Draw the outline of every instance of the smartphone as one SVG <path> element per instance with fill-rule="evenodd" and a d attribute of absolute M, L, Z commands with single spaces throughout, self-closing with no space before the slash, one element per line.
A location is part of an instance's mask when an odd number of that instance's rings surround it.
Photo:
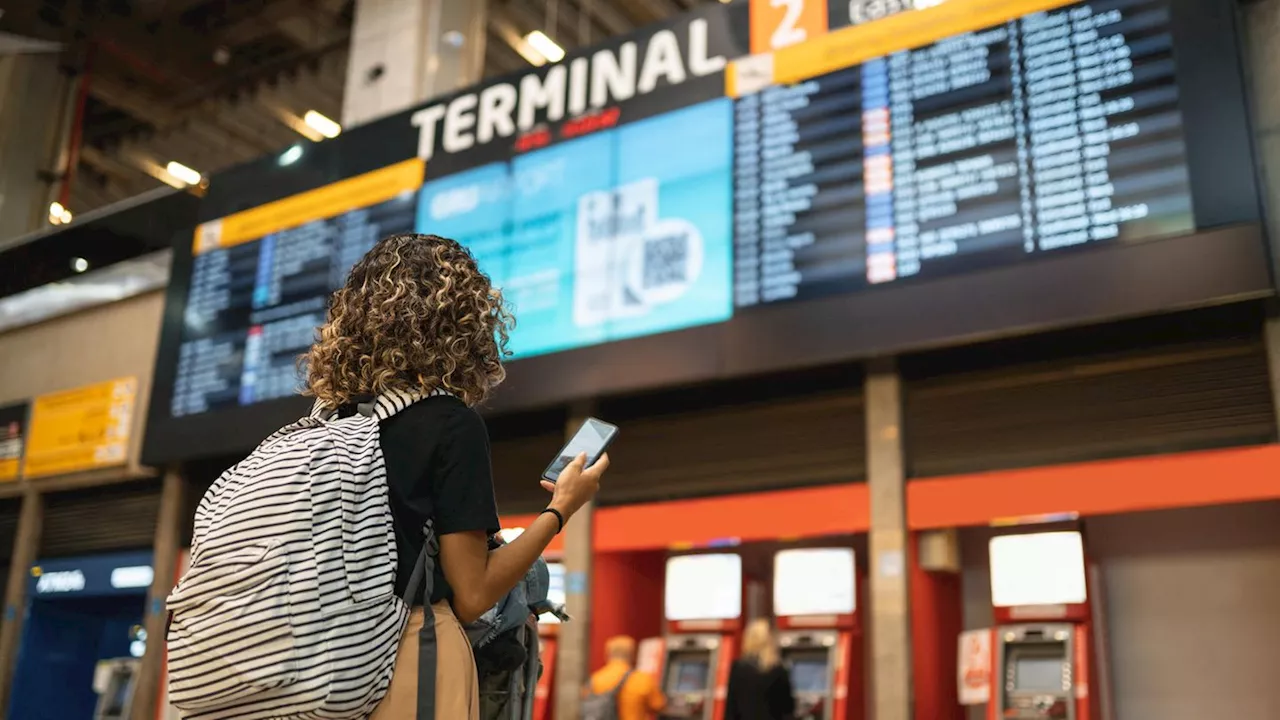
<path fill-rule="evenodd" d="M 560 474 L 579 454 L 586 453 L 587 457 L 586 467 L 590 467 L 600 458 L 618 433 L 618 427 L 595 418 L 588 418 L 561 450 L 541 476 L 548 481 L 556 482 Z"/>

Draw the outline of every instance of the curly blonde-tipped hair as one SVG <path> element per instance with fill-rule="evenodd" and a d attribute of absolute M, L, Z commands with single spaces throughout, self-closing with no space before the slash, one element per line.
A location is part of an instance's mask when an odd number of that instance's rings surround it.
<path fill-rule="evenodd" d="M 352 268 L 345 285 L 334 294 L 325 325 L 320 329 L 318 340 L 304 357 L 308 376 L 307 393 L 334 409 L 361 397 L 393 390 L 449 391 L 468 405 L 477 405 L 506 377 L 502 362 L 513 321 L 500 292 L 478 267 L 472 255 L 456 241 L 432 235 L 398 234 L 381 240 Z"/>

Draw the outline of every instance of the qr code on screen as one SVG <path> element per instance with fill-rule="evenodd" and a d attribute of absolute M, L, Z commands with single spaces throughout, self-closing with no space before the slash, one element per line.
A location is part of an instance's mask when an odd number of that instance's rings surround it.
<path fill-rule="evenodd" d="M 644 256 L 644 288 L 650 288 L 687 282 L 687 268 L 689 248 L 689 242 L 686 234 L 680 233 L 646 241 Z"/>

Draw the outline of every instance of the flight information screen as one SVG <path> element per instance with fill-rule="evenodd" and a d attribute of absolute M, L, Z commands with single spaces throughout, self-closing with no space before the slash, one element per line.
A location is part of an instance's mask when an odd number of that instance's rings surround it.
<path fill-rule="evenodd" d="M 199 226 L 193 248 L 193 260 L 170 413 L 177 417 L 298 394 L 300 384 L 298 358 L 313 343 L 316 328 L 324 322 L 329 295 L 341 285 L 353 264 L 383 236 L 413 229 L 415 188 L 421 183 L 421 162 L 412 161 Z"/>
<path fill-rule="evenodd" d="M 1150 0 L 1104 0 L 1036 13 L 786 85 L 765 87 L 735 101 L 735 301 L 739 307 L 805 298 L 873 285 L 1005 263 L 1087 244 L 1134 240 L 1188 231 L 1194 227 L 1167 4 Z"/>
<path fill-rule="evenodd" d="M 413 113 L 420 157 L 200 225 L 196 235 L 170 411 L 176 417 L 292 395 L 299 388 L 297 358 L 311 344 L 329 299 L 355 261 L 384 235 L 412 230 L 452 237 L 466 245 L 508 300 L 518 319 L 509 348 L 518 359 L 726 321 L 771 306 L 1057 255 L 1083 246 L 1132 242 L 1195 230 L 1169 7 L 1167 0 L 1099 0 L 1071 4 L 951 1 L 745 56 L 730 35 L 729 8 L 717 8 L 511 81 L 498 81 Z M 1021 15 L 1015 7 L 1048 8 Z"/>

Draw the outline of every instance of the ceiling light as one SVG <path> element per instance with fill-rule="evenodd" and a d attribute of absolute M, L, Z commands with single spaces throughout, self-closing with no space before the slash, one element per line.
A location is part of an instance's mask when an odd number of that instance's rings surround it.
<path fill-rule="evenodd" d="M 529 45 L 546 59 L 551 62 L 558 62 L 564 58 L 565 54 L 564 50 L 548 36 L 539 30 L 534 30 L 525 36 L 524 40 Z"/>
<path fill-rule="evenodd" d="M 70 223 L 73 218 L 72 213 L 59 202 L 55 201 L 50 204 L 49 209 L 49 220 L 51 224 L 57 225 Z"/>
<path fill-rule="evenodd" d="M 169 175 L 188 185 L 196 185 L 200 184 L 202 177 L 199 172 L 182 164 L 175 161 L 170 161 L 165 168 Z"/>
<path fill-rule="evenodd" d="M 511 45 L 524 59 L 532 65 L 538 67 L 544 66 L 548 61 L 525 40 L 517 36 Z"/>
<path fill-rule="evenodd" d="M 304 151 L 300 144 L 295 144 L 286 150 L 279 156 L 278 163 L 281 166 L 288 166 L 293 164 L 299 160 L 302 156 Z"/>
<path fill-rule="evenodd" d="M 88 270 L 89 264 L 85 258 L 79 257 L 74 257 L 71 261 L 71 266 L 74 272 L 78 273 L 82 273 Z"/>
<path fill-rule="evenodd" d="M 342 130 L 341 125 L 322 114 L 314 110 L 308 110 L 304 116 L 304 122 L 310 127 L 320 133 L 325 137 L 331 139 L 338 136 Z"/>

